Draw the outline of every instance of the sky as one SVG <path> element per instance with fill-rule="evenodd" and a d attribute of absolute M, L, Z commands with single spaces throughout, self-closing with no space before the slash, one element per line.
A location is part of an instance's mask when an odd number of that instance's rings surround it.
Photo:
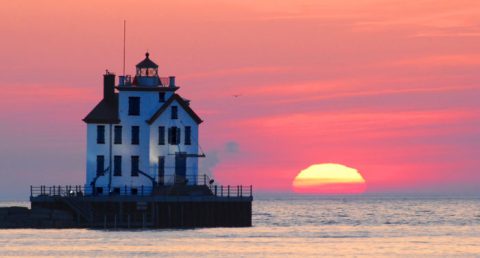
<path fill-rule="evenodd" d="M 292 181 L 299 172 L 313 164 L 338 163 L 357 169 L 366 180 L 368 193 L 480 193 L 480 2 L 467 0 L 448 1 L 436 0 L 401 1 L 393 0 L 325 0 L 137 1 L 0 1 L 0 182 L 0 199 L 27 199 L 30 185 L 48 185 L 83 184 L 85 179 L 85 125 L 81 120 L 102 97 L 102 75 L 106 69 L 120 74 L 122 70 L 123 21 L 127 20 L 126 73 L 133 73 L 135 64 L 142 60 L 146 51 L 159 66 L 160 76 L 175 75 L 181 88 L 178 93 L 192 101 L 191 105 L 205 122 L 201 124 L 200 145 L 208 157 L 201 161 L 203 170 L 214 175 L 218 183 L 252 185 L 259 192 L 292 192 Z"/>

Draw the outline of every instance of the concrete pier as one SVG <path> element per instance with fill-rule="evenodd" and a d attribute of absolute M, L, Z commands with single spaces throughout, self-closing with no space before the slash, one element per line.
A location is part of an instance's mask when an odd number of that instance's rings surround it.
<path fill-rule="evenodd" d="M 252 203 L 253 199 L 251 187 L 239 186 L 213 187 L 195 185 L 197 186 L 156 187 L 147 194 L 133 195 L 112 194 L 92 195 L 82 195 L 86 190 L 79 186 L 31 187 L 31 209 L 20 207 L 10 207 L 0 208 L 0 228 L 105 228 L 109 229 L 122 228 L 189 228 L 212 227 L 248 227 L 252 225 Z"/>

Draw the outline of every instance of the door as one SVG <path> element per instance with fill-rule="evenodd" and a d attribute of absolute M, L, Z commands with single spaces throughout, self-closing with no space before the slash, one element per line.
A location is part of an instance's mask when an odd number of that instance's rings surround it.
<path fill-rule="evenodd" d="M 186 153 L 182 152 L 177 152 L 175 155 L 175 183 L 185 183 L 187 182 L 186 173 Z"/>
<path fill-rule="evenodd" d="M 164 171 L 165 165 L 165 160 L 164 156 L 159 156 L 158 159 L 158 184 L 160 185 L 164 185 L 165 181 L 165 177 L 164 179 L 165 173 L 165 169 Z"/>

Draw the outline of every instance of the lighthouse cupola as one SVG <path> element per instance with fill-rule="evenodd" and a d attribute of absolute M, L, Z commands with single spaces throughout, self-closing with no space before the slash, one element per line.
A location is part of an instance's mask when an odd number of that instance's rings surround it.
<path fill-rule="evenodd" d="M 145 59 L 136 65 L 136 72 L 135 81 L 138 87 L 139 86 L 157 86 L 160 84 L 160 80 L 158 76 L 158 65 L 152 61 L 149 57 L 148 51 L 145 55 Z"/>

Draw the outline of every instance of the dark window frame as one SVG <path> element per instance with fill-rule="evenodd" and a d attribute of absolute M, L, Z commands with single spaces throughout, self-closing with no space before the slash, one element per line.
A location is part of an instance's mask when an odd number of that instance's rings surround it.
<path fill-rule="evenodd" d="M 97 155 L 96 158 L 96 174 L 97 176 L 102 175 L 104 174 L 105 168 L 105 156 L 103 155 Z"/>
<path fill-rule="evenodd" d="M 166 96 L 165 92 L 159 92 L 159 102 L 165 102 L 165 94 Z"/>
<path fill-rule="evenodd" d="M 128 115 L 131 116 L 139 116 L 140 114 L 140 97 L 129 97 Z"/>
<path fill-rule="evenodd" d="M 118 155 L 115 155 L 114 158 L 114 171 L 113 175 L 116 176 L 122 176 L 122 156 Z"/>
<path fill-rule="evenodd" d="M 103 194 L 103 187 L 96 187 L 95 189 L 95 193 L 101 195 Z"/>
<path fill-rule="evenodd" d="M 181 130 L 179 127 L 173 126 L 168 129 L 168 143 L 171 145 L 179 145 L 181 142 Z"/>
<path fill-rule="evenodd" d="M 139 145 L 140 141 L 140 126 L 131 126 L 131 144 L 134 145 Z"/>
<path fill-rule="evenodd" d="M 176 106 L 171 106 L 171 119 L 178 119 L 178 107 Z"/>
<path fill-rule="evenodd" d="M 121 188 L 119 187 L 114 187 L 112 193 L 112 194 L 116 195 L 120 195 L 121 193 Z"/>
<path fill-rule="evenodd" d="M 122 144 L 122 133 L 123 127 L 118 125 L 114 127 L 114 144 Z"/>
<path fill-rule="evenodd" d="M 131 176 L 134 177 L 138 177 L 139 175 L 138 170 L 139 172 L 139 156 L 133 155 L 135 156 L 131 156 Z"/>
<path fill-rule="evenodd" d="M 165 145 L 165 126 L 159 126 L 158 129 L 158 145 Z"/>
<path fill-rule="evenodd" d="M 191 126 L 185 126 L 184 131 L 185 131 L 184 136 L 185 134 L 184 144 L 186 145 L 190 145 L 192 144 L 191 137 Z"/>
<path fill-rule="evenodd" d="M 97 138 L 96 139 L 97 144 L 105 144 L 105 125 L 97 125 L 96 130 L 97 134 Z"/>
<path fill-rule="evenodd" d="M 165 183 L 165 156 L 158 156 L 158 172 L 157 170 L 158 176 L 158 183 L 162 185 Z"/>

